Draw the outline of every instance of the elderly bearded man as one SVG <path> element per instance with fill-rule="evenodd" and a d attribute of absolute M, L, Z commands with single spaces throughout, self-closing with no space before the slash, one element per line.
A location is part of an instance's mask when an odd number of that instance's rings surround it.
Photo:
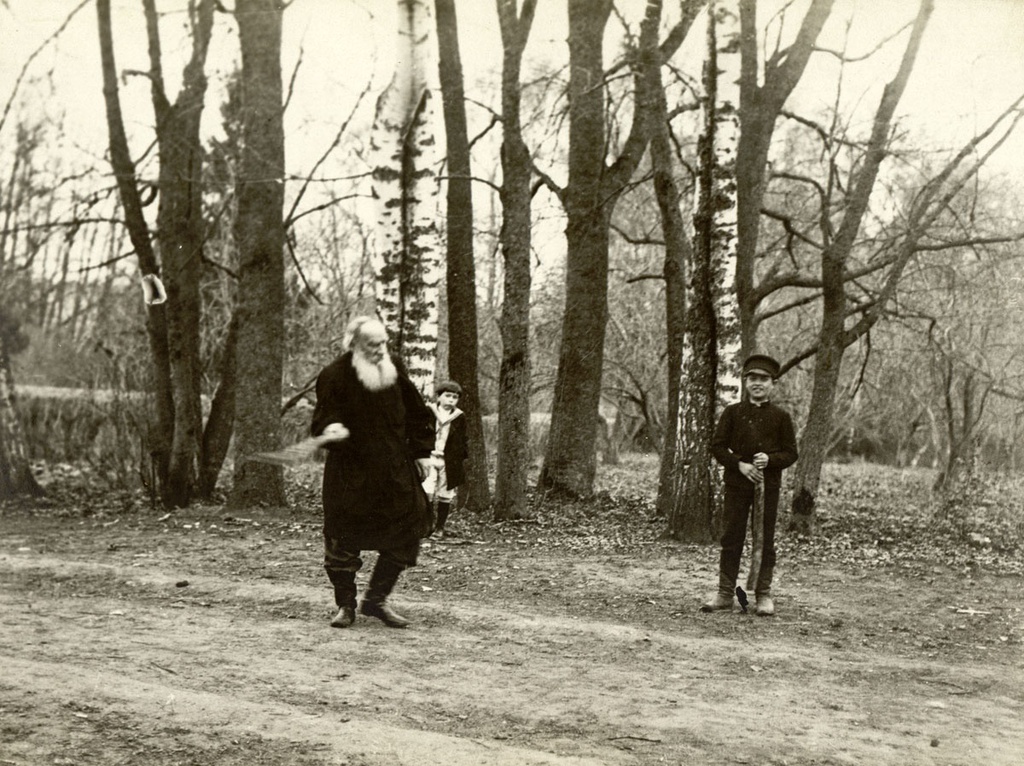
<path fill-rule="evenodd" d="M 339 440 L 326 443 L 327 455 L 323 479 L 325 569 L 333 587 L 338 611 L 330 625 L 345 629 L 354 622 L 356 611 L 356 572 L 362 567 L 361 551 L 378 550 L 378 558 L 359 609 L 362 614 L 378 618 L 390 627 L 405 628 L 409 622 L 386 603 L 401 573 L 417 561 L 420 539 L 430 534 L 432 523 L 429 505 L 421 483 L 427 471 L 434 442 L 434 416 L 413 384 L 395 365 L 387 351 L 387 331 L 377 319 L 359 316 L 347 326 L 347 352 L 319 373 L 311 431 L 314 436 L 335 434 Z"/>

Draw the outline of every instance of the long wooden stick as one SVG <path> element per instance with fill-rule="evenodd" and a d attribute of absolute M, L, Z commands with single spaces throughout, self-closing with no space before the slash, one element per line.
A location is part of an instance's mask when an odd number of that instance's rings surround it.
<path fill-rule="evenodd" d="M 750 567 L 747 579 L 747 593 L 756 593 L 762 559 L 764 543 L 764 512 L 765 508 L 764 491 L 764 485 L 763 481 L 755 484 L 754 499 L 750 525 L 751 529 L 751 550 Z"/>
<path fill-rule="evenodd" d="M 433 473 L 433 488 L 430 500 L 432 521 L 431 524 L 431 532 L 435 531 L 438 523 L 439 489 L 440 491 L 440 470 L 437 466 L 432 464 L 430 469 Z"/>

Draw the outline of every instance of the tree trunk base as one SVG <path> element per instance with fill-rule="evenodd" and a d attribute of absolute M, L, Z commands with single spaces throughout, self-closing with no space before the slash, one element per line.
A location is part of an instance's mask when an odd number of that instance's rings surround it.
<path fill-rule="evenodd" d="M 816 498 L 808 489 L 802 488 L 795 495 L 792 502 L 792 514 L 787 531 L 799 535 L 810 536 L 814 534 L 815 522 Z"/>
<path fill-rule="evenodd" d="M 21 498 L 36 499 L 45 496 L 45 492 L 30 472 L 19 472 L 19 476 L 7 478 L 0 482 L 0 503 Z"/>

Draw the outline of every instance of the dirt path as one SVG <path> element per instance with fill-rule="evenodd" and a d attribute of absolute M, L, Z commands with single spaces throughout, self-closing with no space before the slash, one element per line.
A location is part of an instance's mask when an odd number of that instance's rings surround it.
<path fill-rule="evenodd" d="M 1018 581 L 930 569 L 828 569 L 791 563 L 780 583 L 778 618 L 700 614 L 695 610 L 712 577 L 708 550 L 660 544 L 640 554 L 563 552 L 537 530 L 499 530 L 473 541 L 433 541 L 394 599 L 416 624 L 402 632 L 362 618 L 348 631 L 329 629 L 328 589 L 318 563 L 318 526 L 308 519 L 225 519 L 210 508 L 163 519 L 85 520 L 10 514 L 0 519 L 0 764 L 298 764 L 500 766 L 612 764 L 1016 764 L 1024 759 L 1024 694 Z"/>

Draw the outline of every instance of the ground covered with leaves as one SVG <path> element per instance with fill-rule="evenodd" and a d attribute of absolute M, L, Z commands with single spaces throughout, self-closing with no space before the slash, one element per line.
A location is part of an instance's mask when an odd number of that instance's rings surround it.
<path fill-rule="evenodd" d="M 654 514 L 655 460 L 628 455 L 621 466 L 601 466 L 596 497 L 586 502 L 539 502 L 531 518 L 503 523 L 460 513 L 450 536 L 425 542 L 420 565 L 405 574 L 393 602 L 415 622 L 403 632 L 362 617 L 347 631 L 327 627 L 333 604 L 321 567 L 317 468 L 289 469 L 291 508 L 229 512 L 214 504 L 166 514 L 140 493 L 111 491 L 70 465 L 40 476 L 50 493 L 41 503 L 0 507 L 0 764 L 447 764 L 878 764 L 1012 764 L 1024 753 L 1024 613 L 1020 602 L 1024 521 L 1022 486 L 1004 477 L 988 477 L 953 504 L 930 492 L 931 474 L 863 465 L 828 465 L 821 492 L 819 529 L 807 540 L 780 533 L 776 618 L 698 612 L 716 582 L 717 549 L 665 540 L 665 522 Z"/>

